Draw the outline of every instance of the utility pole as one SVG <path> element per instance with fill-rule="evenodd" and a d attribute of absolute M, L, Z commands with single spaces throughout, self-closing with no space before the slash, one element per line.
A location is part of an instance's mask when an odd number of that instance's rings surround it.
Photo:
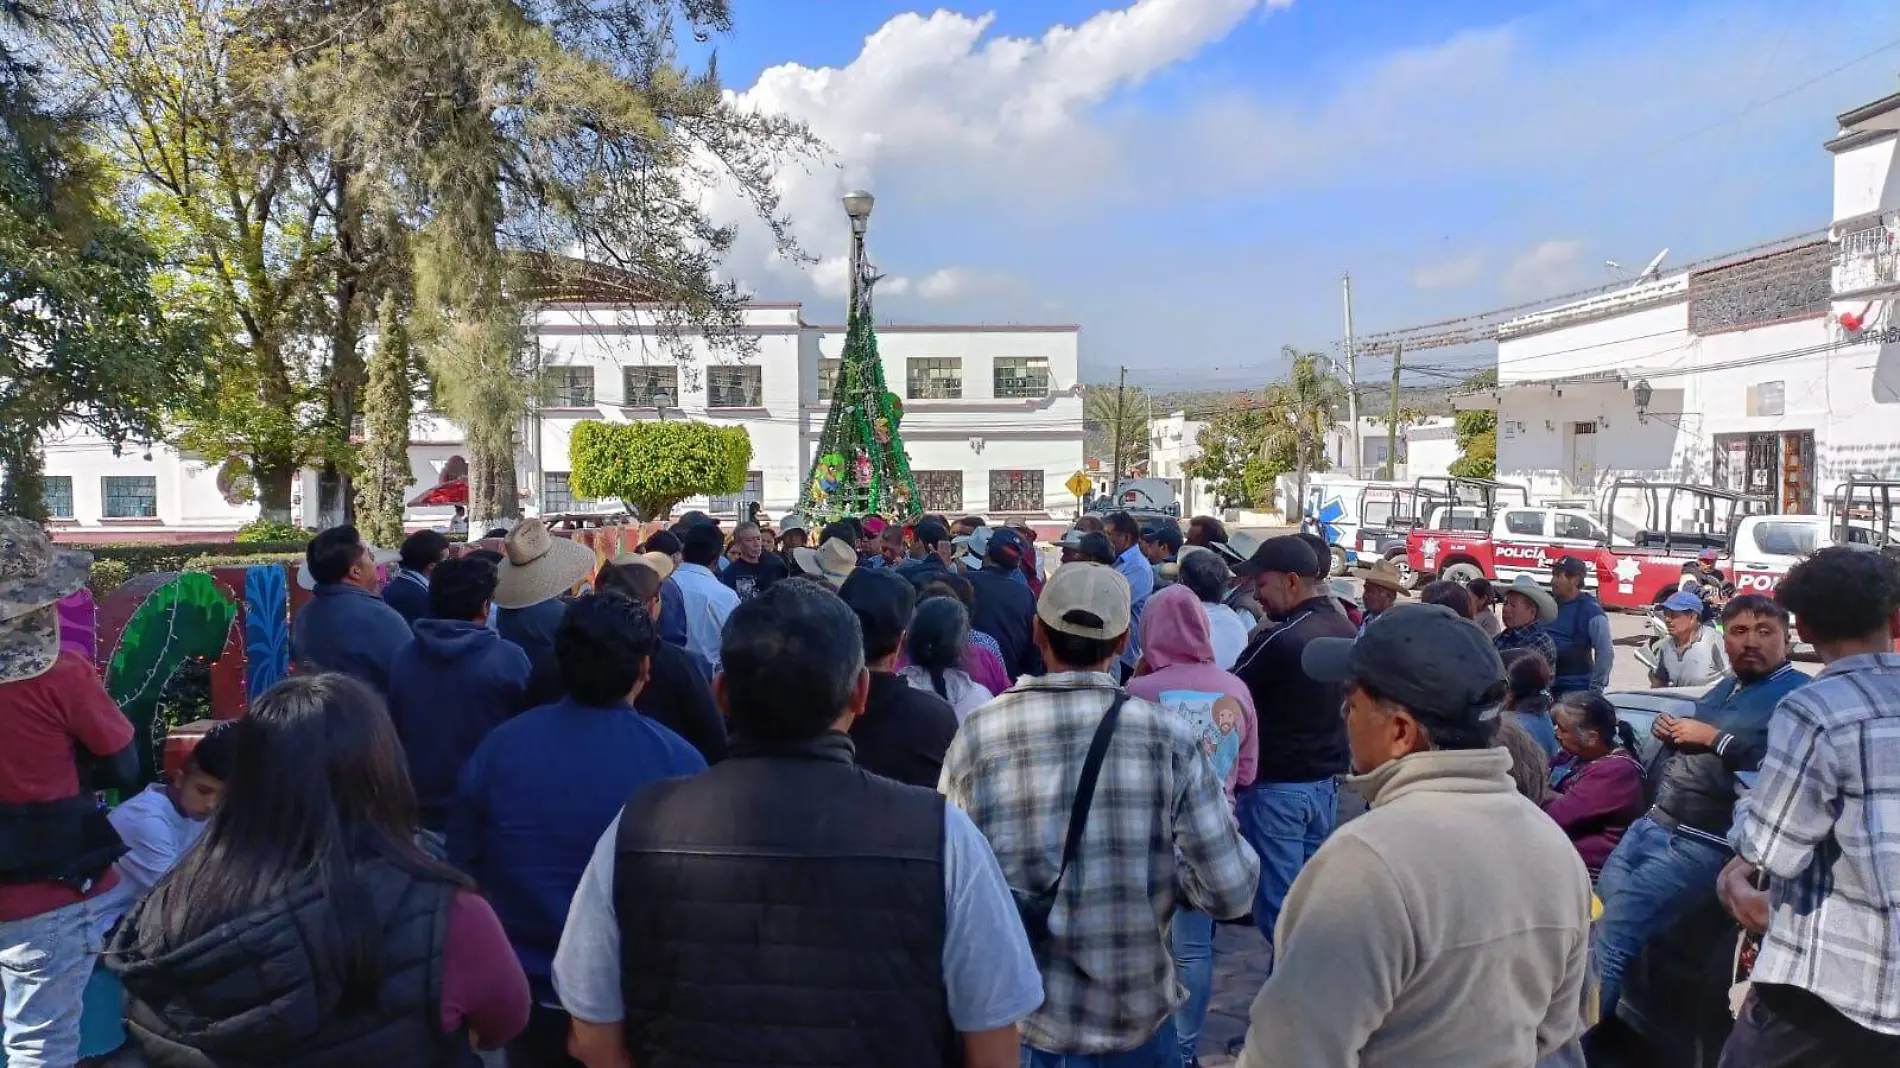
<path fill-rule="evenodd" d="M 1351 468 L 1355 478 L 1363 477 L 1363 452 L 1358 411 L 1356 364 L 1356 354 L 1353 325 L 1352 286 L 1349 271 L 1342 278 L 1348 399 L 1348 414 L 1351 426 L 1351 437 L 1353 454 Z"/>
<path fill-rule="evenodd" d="M 1396 481 L 1398 425 L 1401 382 L 1401 366 L 1403 342 L 1399 341 L 1395 346 L 1392 358 L 1392 362 L 1388 416 L 1388 477 Z"/>
<path fill-rule="evenodd" d="M 1123 468 L 1122 466 L 1124 427 L 1126 419 L 1125 397 L 1126 377 L 1126 367 L 1119 368 L 1120 375 L 1116 394 L 1115 413 L 1115 424 L 1113 434 L 1113 452 L 1110 488 L 1111 506 L 1119 500 Z"/>

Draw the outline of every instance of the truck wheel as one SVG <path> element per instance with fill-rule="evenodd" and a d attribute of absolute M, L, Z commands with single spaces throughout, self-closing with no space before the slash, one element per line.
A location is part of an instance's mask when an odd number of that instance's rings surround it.
<path fill-rule="evenodd" d="M 1453 582 L 1463 586 L 1474 580 L 1484 577 L 1482 572 L 1475 564 L 1460 562 L 1448 566 L 1441 571 L 1441 579 Z"/>
<path fill-rule="evenodd" d="M 1410 566 L 1407 554 L 1404 550 L 1399 550 L 1388 555 L 1385 559 L 1393 564 L 1397 568 L 1402 586 L 1408 590 L 1415 591 L 1421 589 L 1426 583 L 1426 579 Z"/>
<path fill-rule="evenodd" d="M 1344 577 L 1350 572 L 1350 566 L 1346 550 L 1334 545 L 1330 550 L 1330 577 Z"/>

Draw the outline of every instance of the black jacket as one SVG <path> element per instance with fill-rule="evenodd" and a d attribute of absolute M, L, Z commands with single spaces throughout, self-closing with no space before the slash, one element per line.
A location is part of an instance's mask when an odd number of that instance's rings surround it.
<path fill-rule="evenodd" d="M 621 942 L 626 1039 L 634 1063 L 647 1068 L 825 1065 L 843 1068 L 935 1068 L 960 1062 L 960 1045 L 948 1013 L 942 958 L 947 923 L 943 865 L 945 801 L 933 791 L 898 784 L 853 766 L 851 742 L 840 734 L 764 747 L 736 739 L 729 760 L 697 776 L 654 783 L 636 794 L 620 815 L 613 894 Z"/>
<path fill-rule="evenodd" d="M 1661 765 L 1654 801 L 1655 820 L 1672 829 L 1684 829 L 1725 841 L 1732 822 L 1739 773 L 1758 769 L 1766 752 L 1768 725 L 1781 698 L 1811 680 L 1788 663 L 1767 677 L 1743 686 L 1733 675 L 1718 683 L 1697 702 L 1695 719 L 1715 725 L 1720 732 L 1711 747 L 1680 748 L 1666 744 L 1657 752 Z"/>
<path fill-rule="evenodd" d="M 649 682 L 633 703 L 638 711 L 672 730 L 697 749 L 709 765 L 724 759 L 728 750 L 725 720 L 712 695 L 709 683 L 690 652 L 663 642 L 657 645 L 652 656 Z"/>
<path fill-rule="evenodd" d="M 930 552 L 920 559 L 908 560 L 896 567 L 896 573 L 920 588 L 932 580 L 955 573 L 936 552 Z"/>
<path fill-rule="evenodd" d="M 936 790 L 945 754 L 959 726 L 953 707 L 935 694 L 911 686 L 903 677 L 873 670 L 866 710 L 851 726 L 850 735 L 856 750 L 856 762 L 860 767 L 896 781 Z"/>
<path fill-rule="evenodd" d="M 975 591 L 974 603 L 970 613 L 971 629 L 991 635 L 1001 648 L 1005 668 L 1012 681 L 1024 675 L 1041 675 L 1044 669 L 1040 653 L 1034 645 L 1032 623 L 1036 608 L 1036 597 L 1028 587 L 1016 578 L 1014 570 L 1005 570 L 987 564 L 980 570 L 966 575 Z"/>
<path fill-rule="evenodd" d="M 299 879 L 283 895 L 192 940 L 149 955 L 139 947 L 145 923 L 156 922 L 143 902 L 121 924 L 104 959 L 126 987 L 126 1028 L 154 1068 L 356 1068 L 363 1065 L 460 1066 L 473 1063 L 467 1036 L 441 1031 L 442 968 L 449 909 L 458 889 L 453 883 L 420 877 L 382 860 L 360 862 L 347 876 L 356 892 L 350 906 L 375 929 L 380 978 L 372 987 L 343 975 L 339 909 L 314 873 Z"/>
<path fill-rule="evenodd" d="M 1318 596 L 1299 604 L 1279 626 L 1257 631 L 1231 671 L 1247 684 L 1257 712 L 1259 748 L 1256 782 L 1317 782 L 1345 772 L 1350 764 L 1345 724 L 1341 712 L 1343 689 L 1340 684 L 1314 681 L 1305 672 L 1300 659 L 1307 643 L 1317 637 L 1355 637 L 1356 629 L 1328 596 Z"/>

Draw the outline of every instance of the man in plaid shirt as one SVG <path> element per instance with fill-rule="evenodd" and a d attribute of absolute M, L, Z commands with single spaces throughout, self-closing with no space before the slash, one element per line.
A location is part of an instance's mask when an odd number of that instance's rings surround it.
<path fill-rule="evenodd" d="M 1900 1064 L 1900 656 L 1892 652 L 1900 626 L 1900 571 L 1881 553 L 1846 546 L 1821 550 L 1791 570 L 1776 592 L 1826 665 L 1812 684 L 1783 697 L 1770 724 L 1766 752 L 1756 786 L 1738 805 L 1730 839 L 1738 854 L 1718 880 L 1723 900 L 1743 923 L 1765 934 L 1752 976 L 1753 991 L 1723 1051 L 1723 1068 Z M 1757 869 L 1769 876 L 1766 900 L 1749 885 Z"/>
<path fill-rule="evenodd" d="M 1119 1068 L 1159 1068 L 1180 1063 L 1172 1014 L 1182 996 L 1167 931 L 1178 900 L 1219 918 L 1240 917 L 1250 907 L 1258 876 L 1257 856 L 1240 835 L 1217 778 L 1183 717 L 1132 697 L 1123 707 L 1102 767 L 1081 845 L 1063 876 L 1049 925 L 1052 937 L 1040 959 L 1046 1000 L 1022 1025 L 1026 1065 L 1078 1068 L 1112 1061 Z M 1026 679 L 965 719 L 945 758 L 941 791 L 986 833 L 1012 889 L 1034 894 L 1055 884 L 1078 780 L 1096 728 L 1119 691 L 1112 670 L 1127 640 L 1131 613 L 1129 584 L 1117 571 L 1099 564 L 1071 563 L 1054 572 L 1040 598 L 1033 634 L 1050 674 Z"/>

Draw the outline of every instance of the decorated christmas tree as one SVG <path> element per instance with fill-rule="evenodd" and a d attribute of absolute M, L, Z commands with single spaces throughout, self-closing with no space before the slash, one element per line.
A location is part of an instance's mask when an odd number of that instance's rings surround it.
<path fill-rule="evenodd" d="M 829 410 L 797 511 L 809 521 L 818 523 L 875 513 L 889 519 L 909 519 L 919 512 L 918 492 L 899 430 L 903 410 L 901 398 L 887 389 L 873 327 L 871 292 L 875 278 L 861 279 L 861 294 L 849 323 Z"/>

